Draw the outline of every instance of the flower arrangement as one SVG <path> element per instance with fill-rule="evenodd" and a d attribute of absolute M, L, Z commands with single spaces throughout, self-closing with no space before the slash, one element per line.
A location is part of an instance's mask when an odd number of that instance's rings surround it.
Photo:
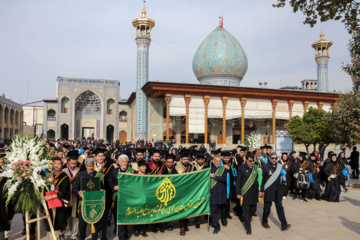
<path fill-rule="evenodd" d="M 256 132 L 251 132 L 251 134 L 246 136 L 245 141 L 245 145 L 250 148 L 256 149 L 260 147 L 260 135 Z"/>
<path fill-rule="evenodd" d="M 31 139 L 23 134 L 18 134 L 12 142 L 11 150 L 6 152 L 4 171 L 0 175 L 0 177 L 7 178 L 4 188 L 6 199 L 6 204 L 13 200 L 15 203 L 15 210 L 25 213 L 27 211 L 31 214 L 35 214 L 37 209 L 41 203 L 44 190 L 47 189 L 50 183 L 44 174 L 40 174 L 46 169 L 51 169 L 52 167 L 49 160 L 46 157 L 45 143 L 46 139 L 42 140 L 36 137 Z"/>

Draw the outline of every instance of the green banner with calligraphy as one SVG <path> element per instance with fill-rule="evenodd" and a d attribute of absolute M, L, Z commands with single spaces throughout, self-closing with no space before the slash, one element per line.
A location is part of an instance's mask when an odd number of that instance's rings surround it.
<path fill-rule="evenodd" d="M 210 214 L 210 169 L 206 169 L 188 173 L 169 175 L 138 175 L 126 173 L 119 173 L 118 180 L 119 189 L 117 209 L 117 225 L 128 225 L 165 222 L 186 218 Z"/>

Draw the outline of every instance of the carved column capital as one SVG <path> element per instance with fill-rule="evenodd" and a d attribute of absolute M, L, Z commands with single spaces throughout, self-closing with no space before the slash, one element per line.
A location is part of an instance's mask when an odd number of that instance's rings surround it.
<path fill-rule="evenodd" d="M 241 98 L 240 99 L 241 107 L 243 110 L 246 104 L 247 98 L 243 98 L 245 97 Z"/>
<path fill-rule="evenodd" d="M 303 102 L 304 113 L 306 113 L 310 102 L 308 101 L 303 101 L 302 104 Z"/>
<path fill-rule="evenodd" d="M 324 104 L 324 102 L 318 102 L 317 105 L 318 109 L 322 109 Z"/>
<path fill-rule="evenodd" d="M 293 111 L 292 110 L 294 104 L 294 100 L 289 100 L 287 101 L 288 103 L 289 111 Z"/>
<path fill-rule="evenodd" d="M 186 95 L 184 96 L 185 102 L 185 104 L 188 106 L 190 102 L 191 98 L 191 95 Z"/>
<path fill-rule="evenodd" d="M 203 98 L 205 107 L 209 107 L 208 106 L 210 100 L 210 96 L 204 96 Z"/>
<path fill-rule="evenodd" d="M 165 97 L 165 101 L 167 105 L 169 105 L 171 101 L 172 95 L 173 94 L 166 94 Z"/>
<path fill-rule="evenodd" d="M 271 102 L 273 111 L 275 111 L 278 101 L 277 99 L 272 99 Z"/>

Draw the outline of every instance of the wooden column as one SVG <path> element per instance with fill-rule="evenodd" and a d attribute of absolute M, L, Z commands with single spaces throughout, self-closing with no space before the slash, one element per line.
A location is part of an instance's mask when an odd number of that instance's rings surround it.
<path fill-rule="evenodd" d="M 241 124 L 241 143 L 243 144 L 245 143 L 244 139 L 245 123 L 244 108 L 246 104 L 247 98 L 242 98 L 240 99 L 241 107 L 241 117 L 242 115 Z"/>
<path fill-rule="evenodd" d="M 308 101 L 303 101 L 304 114 L 307 112 L 308 108 L 310 102 Z"/>
<path fill-rule="evenodd" d="M 276 138 L 276 108 L 278 100 L 274 99 L 272 101 L 272 108 L 273 112 L 272 117 L 272 144 L 275 144 Z"/>
<path fill-rule="evenodd" d="M 226 144 L 226 106 L 228 101 L 228 97 L 222 97 L 223 113 L 223 130 L 222 143 L 225 144 Z"/>
<path fill-rule="evenodd" d="M 207 144 L 208 142 L 208 105 L 210 100 L 210 96 L 204 96 L 203 99 L 204 99 L 205 113 L 205 128 L 204 139 L 204 143 Z"/>
<path fill-rule="evenodd" d="M 322 109 L 324 104 L 324 102 L 318 102 L 317 105 L 318 109 Z"/>
<path fill-rule="evenodd" d="M 185 98 L 186 110 L 186 125 L 185 129 L 186 133 L 186 144 L 190 143 L 189 142 L 189 104 L 191 99 L 191 95 L 185 95 L 184 98 Z"/>
<path fill-rule="evenodd" d="M 165 95 L 166 109 L 166 140 L 169 140 L 169 132 L 170 116 L 169 117 L 170 110 L 170 103 L 172 95 L 171 94 L 167 94 Z"/>
<path fill-rule="evenodd" d="M 294 104 L 294 100 L 288 100 L 289 114 L 289 122 L 292 117 L 292 109 Z"/>

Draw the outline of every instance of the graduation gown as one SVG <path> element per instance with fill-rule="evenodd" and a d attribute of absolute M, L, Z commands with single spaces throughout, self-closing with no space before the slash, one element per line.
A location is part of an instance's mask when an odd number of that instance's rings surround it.
<path fill-rule="evenodd" d="M 220 177 L 215 175 L 214 179 L 216 180 L 216 184 L 215 185 L 210 191 L 211 196 L 210 197 L 210 204 L 221 205 L 226 203 L 226 180 L 227 182 L 226 175 L 226 169 L 225 169 Z M 212 165 L 211 168 L 211 173 L 213 173 L 215 174 L 218 168 L 214 165 Z"/>
<path fill-rule="evenodd" d="M 110 189 L 110 188 L 107 183 L 108 183 L 108 177 L 111 175 L 109 174 L 113 168 L 113 161 L 109 159 L 107 161 L 106 159 L 103 165 L 100 170 L 97 166 L 97 164 L 94 164 L 94 170 L 96 171 L 100 171 L 103 175 L 102 179 L 101 181 L 106 191 L 106 199 L 105 206 L 106 204 L 106 209 L 108 209 L 111 207 L 112 203 L 112 189 Z"/>
<path fill-rule="evenodd" d="M 62 172 L 56 176 L 55 177 L 53 171 L 48 178 L 52 179 L 52 184 L 54 185 L 55 189 L 59 191 L 57 194 L 57 196 L 61 201 L 63 205 L 62 207 L 59 207 L 55 209 L 52 209 L 49 211 L 52 219 L 56 218 L 54 222 L 53 220 L 54 229 L 57 230 L 64 230 L 66 229 L 67 221 L 66 222 L 67 216 L 67 211 L 69 204 L 71 190 L 70 192 L 70 179 L 66 173 Z"/>
<path fill-rule="evenodd" d="M 239 166 L 237 161 L 233 158 L 231 158 L 227 165 L 229 166 L 229 170 L 225 170 L 227 171 L 227 199 L 236 200 L 235 186 L 236 184 L 237 170 Z"/>
<path fill-rule="evenodd" d="M 147 165 L 147 172 L 148 172 L 152 175 L 162 175 L 166 168 L 166 165 L 160 160 L 156 163 L 153 161 L 151 160 L 146 163 Z"/>
<path fill-rule="evenodd" d="M 268 163 L 262 166 L 262 172 L 263 176 L 262 177 L 261 190 L 259 191 L 264 192 L 264 199 L 265 201 L 276 202 L 281 202 L 283 198 L 282 193 L 281 183 L 280 181 L 281 177 L 280 173 L 279 175 L 270 187 L 269 187 L 264 191 L 265 185 L 268 180 L 276 170 L 276 164 L 274 168 L 270 161 Z"/>
<path fill-rule="evenodd" d="M 165 172 L 164 170 L 163 175 L 176 174 L 178 174 L 177 169 L 176 171 L 175 167 L 173 168 L 171 172 L 170 172 L 168 168 L 166 166 Z"/>
<path fill-rule="evenodd" d="M 76 196 L 72 193 L 73 185 L 74 187 L 76 177 L 79 172 L 81 171 L 81 167 L 78 167 L 74 174 L 73 175 L 69 169 L 70 168 L 66 168 L 62 169 L 68 176 L 70 180 L 70 194 L 69 207 L 71 207 L 70 217 L 77 217 L 78 200 Z"/>
<path fill-rule="evenodd" d="M 237 177 L 236 182 L 236 195 L 241 195 L 241 190 L 249 178 L 253 169 L 248 166 L 249 165 L 245 163 L 238 167 Z M 243 204 L 252 205 L 256 205 L 258 201 L 259 189 L 259 185 L 256 177 L 254 182 L 247 192 L 243 195 Z"/>
<path fill-rule="evenodd" d="M 311 182 L 310 184 L 310 188 L 309 188 L 307 193 L 309 199 L 316 197 L 316 194 L 318 194 L 321 192 L 320 185 L 320 173 L 321 172 L 317 173 L 317 168 L 320 168 L 320 163 L 317 162 L 317 160 L 313 161 L 312 160 L 308 160 L 310 163 L 309 168 L 309 172 L 312 173 L 312 176 L 314 183 Z"/>
<path fill-rule="evenodd" d="M 336 161 L 336 162 L 330 161 L 326 166 L 324 170 L 325 175 L 328 177 L 333 174 L 335 174 L 338 176 L 335 178 L 330 178 L 330 182 L 328 178 L 325 190 L 324 200 L 326 200 L 330 202 L 339 202 L 339 199 L 341 191 L 341 186 L 340 182 L 341 174 L 341 164 Z"/>

